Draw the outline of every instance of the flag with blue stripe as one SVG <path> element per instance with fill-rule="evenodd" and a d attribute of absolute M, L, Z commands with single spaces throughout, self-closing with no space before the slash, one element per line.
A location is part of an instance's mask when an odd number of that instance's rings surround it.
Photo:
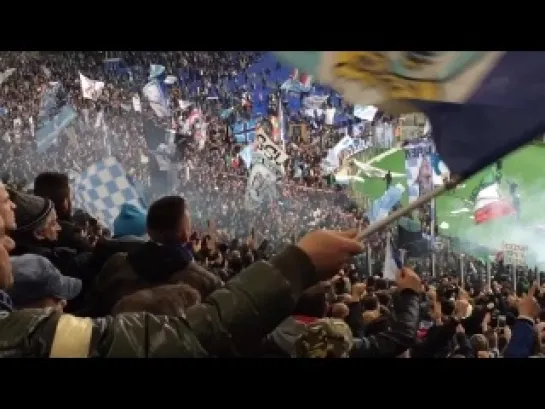
<path fill-rule="evenodd" d="M 154 80 L 149 81 L 143 89 L 143 93 L 146 97 L 151 107 L 155 113 L 158 117 L 162 118 L 170 115 L 169 103 L 162 85 L 157 79 L 152 79 Z"/>
<path fill-rule="evenodd" d="M 253 154 L 253 149 L 252 145 L 247 145 L 246 147 L 239 152 L 239 155 L 248 169 L 252 168 L 251 167 Z"/>
<path fill-rule="evenodd" d="M 388 216 L 389 212 L 401 201 L 402 196 L 405 189 L 402 184 L 396 184 L 385 191 L 383 195 L 373 201 L 371 208 L 367 215 L 370 221 L 374 222 L 382 219 Z"/>
<path fill-rule="evenodd" d="M 395 280 L 397 275 L 400 271 L 402 267 L 402 263 L 399 255 L 399 251 L 393 245 L 390 233 L 388 233 L 387 237 L 385 253 L 385 257 L 383 267 L 383 278 L 390 280 Z"/>
<path fill-rule="evenodd" d="M 165 67 L 161 65 L 157 64 L 151 64 L 150 67 L 150 71 L 148 79 L 151 80 L 155 79 L 164 80 L 164 77 L 166 77 Z"/>
<path fill-rule="evenodd" d="M 248 121 L 239 121 L 233 124 L 232 129 L 232 133 L 236 143 L 245 144 L 254 142 L 255 138 L 255 134 L 257 126 L 257 119 L 252 119 Z"/>
<path fill-rule="evenodd" d="M 452 174 L 467 177 L 545 132 L 545 51 L 416 51 L 394 52 L 356 51 L 333 51 L 329 52 L 277 52 L 281 57 L 293 65 L 314 75 L 317 79 L 341 92 L 347 101 L 355 104 L 385 106 L 390 113 L 422 112 L 428 116 L 437 151 Z"/>
<path fill-rule="evenodd" d="M 66 105 L 61 108 L 60 112 L 50 119 L 45 118 L 41 121 L 39 126 L 35 133 L 35 139 L 37 147 L 37 151 L 40 153 L 46 152 L 48 148 L 56 142 L 59 134 L 62 131 L 72 123 L 77 117 L 77 113 L 70 105 Z"/>
<path fill-rule="evenodd" d="M 96 217 L 100 220 L 111 230 L 115 219 L 119 213 L 121 206 L 125 203 L 131 203 L 138 207 L 142 207 L 140 198 L 137 191 L 127 176 L 120 163 L 113 157 L 109 157 L 95 163 L 74 178 L 72 189 L 74 194 L 74 204 L 76 208 L 80 208 Z"/>

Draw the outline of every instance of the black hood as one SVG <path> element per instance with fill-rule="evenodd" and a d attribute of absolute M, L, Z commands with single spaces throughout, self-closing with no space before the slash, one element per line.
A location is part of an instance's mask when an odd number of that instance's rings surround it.
<path fill-rule="evenodd" d="M 193 260 L 192 251 L 183 244 L 169 245 L 162 245 L 152 242 L 147 242 L 141 246 L 138 250 L 133 252 L 128 255 L 127 260 L 130 265 L 137 275 L 145 279 L 150 283 L 167 281 L 170 276 L 175 273 L 186 268 Z"/>

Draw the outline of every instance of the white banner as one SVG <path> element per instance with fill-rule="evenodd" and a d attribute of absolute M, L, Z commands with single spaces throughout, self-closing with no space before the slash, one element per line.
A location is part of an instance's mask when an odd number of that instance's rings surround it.
<path fill-rule="evenodd" d="M 133 108 L 135 112 L 142 112 L 140 97 L 139 98 L 138 94 L 135 94 L 132 99 Z"/>
<path fill-rule="evenodd" d="M 106 83 L 100 81 L 92 80 L 84 76 L 83 74 L 79 73 L 81 89 L 82 89 L 82 96 L 86 99 L 97 100 L 101 93 Z"/>
<path fill-rule="evenodd" d="M 364 106 L 359 105 L 355 105 L 354 108 L 353 115 L 358 118 L 362 120 L 369 121 L 373 121 L 374 117 L 376 114 L 378 110 L 378 108 L 372 105 Z"/>
<path fill-rule="evenodd" d="M 267 167 L 261 164 L 255 164 L 252 168 L 248 181 L 245 198 L 245 207 L 249 210 L 253 210 L 259 207 L 263 203 L 267 201 L 273 201 L 276 197 L 276 177 L 274 173 L 270 171 Z"/>
<path fill-rule="evenodd" d="M 151 80 L 143 89 L 143 93 L 149 101 L 151 107 L 154 111 L 157 116 L 161 118 L 170 115 L 170 111 L 168 107 L 167 101 L 163 93 L 157 80 Z"/>
<path fill-rule="evenodd" d="M 267 136 L 261 129 L 256 132 L 256 139 L 257 147 L 256 152 L 261 154 L 267 159 L 272 162 L 278 167 L 280 168 L 284 162 L 288 159 L 288 155 Z"/>
<path fill-rule="evenodd" d="M 522 266 L 526 265 L 526 255 L 528 250 L 528 246 L 509 243 L 502 243 L 503 260 L 505 265 L 509 265 Z"/>
<path fill-rule="evenodd" d="M 303 106 L 307 109 L 321 109 L 323 104 L 327 101 L 328 97 L 327 95 L 310 95 L 312 96 L 305 97 L 303 100 Z"/>

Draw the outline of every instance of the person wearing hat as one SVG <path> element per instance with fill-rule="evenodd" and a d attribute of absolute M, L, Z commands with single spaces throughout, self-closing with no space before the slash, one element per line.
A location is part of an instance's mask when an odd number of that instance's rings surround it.
<path fill-rule="evenodd" d="M 15 204 L 15 217 L 16 227 L 11 233 L 18 238 L 23 239 L 22 242 L 29 241 L 38 241 L 47 240 L 54 243 L 58 238 L 58 234 L 61 228 L 58 222 L 56 212 L 51 201 L 40 197 L 8 189 L 11 201 Z M 15 241 L 19 244 L 19 240 Z"/>
<path fill-rule="evenodd" d="M 114 239 L 123 238 L 128 238 L 131 236 L 135 238 L 146 238 L 147 234 L 146 217 L 146 212 L 132 203 L 124 203 L 121 207 L 118 215 L 114 221 Z"/>
<path fill-rule="evenodd" d="M 33 193 L 35 195 L 51 201 L 58 217 L 58 222 L 62 228 L 58 235 L 57 244 L 60 247 L 73 249 L 78 253 L 91 251 L 93 246 L 86 238 L 81 235 L 81 231 L 77 227 L 73 221 L 72 216 L 72 206 L 70 185 L 70 181 L 67 174 L 56 172 L 43 172 L 36 177 L 33 184 L 34 188 Z"/>
<path fill-rule="evenodd" d="M 7 291 L 15 308 L 17 309 L 36 308 L 45 308 L 52 307 L 62 312 L 67 302 L 77 297 L 81 290 L 81 280 L 75 278 L 63 276 L 47 258 L 35 254 L 24 254 L 24 255 L 11 257 L 11 261 L 13 278 L 13 284 Z"/>
<path fill-rule="evenodd" d="M 9 189 L 10 198 L 13 202 L 15 206 L 15 220 L 16 228 L 9 232 L 10 237 L 15 241 L 16 246 L 10 255 L 20 255 L 29 253 L 41 255 L 47 258 L 58 268 L 65 274 L 69 275 L 66 270 L 70 261 L 74 258 L 74 252 L 68 249 L 59 248 L 57 240 L 61 228 L 58 222 L 56 212 L 52 202 L 47 199 Z"/>
<path fill-rule="evenodd" d="M 312 323 L 308 324 L 305 330 L 295 342 L 295 358 L 348 358 L 351 350 L 354 344 L 354 337 L 349 327 L 343 320 L 332 318 L 322 318 Z"/>
<path fill-rule="evenodd" d="M 78 296 L 82 288 L 82 283 L 80 279 L 64 276 L 60 273 L 58 269 L 54 267 L 52 263 L 44 257 L 34 254 L 26 254 L 24 255 L 11 257 L 13 284 L 7 291 L 15 309 L 40 308 L 45 308 L 52 307 L 62 312 L 67 302 Z"/>

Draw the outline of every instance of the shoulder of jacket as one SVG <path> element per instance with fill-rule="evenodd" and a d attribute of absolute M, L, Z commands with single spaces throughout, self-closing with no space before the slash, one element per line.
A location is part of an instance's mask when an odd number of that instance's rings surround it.
<path fill-rule="evenodd" d="M 9 313 L 7 312 L 0 313 L 0 334 L 2 334 L 0 338 L 0 350 L 4 351 L 17 348 L 25 344 L 35 332 L 37 328 L 55 315 L 55 310 L 51 309 L 26 309 Z"/>

